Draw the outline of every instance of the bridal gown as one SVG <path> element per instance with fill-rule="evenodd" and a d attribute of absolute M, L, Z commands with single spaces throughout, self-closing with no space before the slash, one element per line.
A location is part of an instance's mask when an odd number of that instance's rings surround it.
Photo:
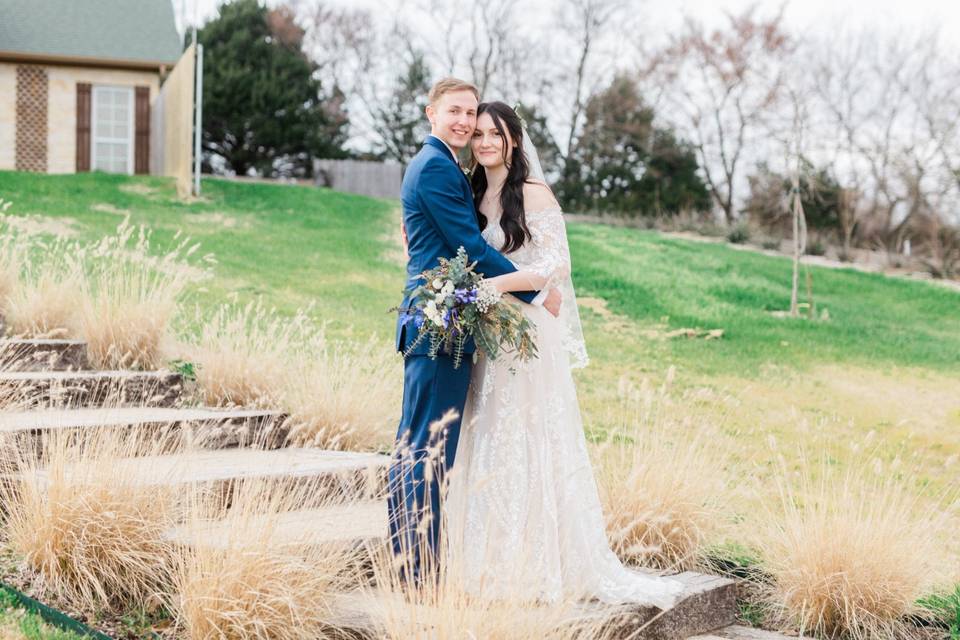
<path fill-rule="evenodd" d="M 585 348 L 567 330 L 568 326 L 541 307 L 517 302 L 536 329 L 538 357 L 522 363 L 506 353 L 493 362 L 481 355 L 473 369 L 457 450 L 444 503 L 448 574 L 465 592 L 485 598 L 506 598 L 555 602 L 570 598 L 594 598 L 603 602 L 652 604 L 664 610 L 675 604 L 683 587 L 677 580 L 639 573 L 624 566 L 609 546 L 597 486 L 591 466 L 572 373 L 572 361 L 586 364 Z M 547 278 L 549 287 L 569 280 L 570 262 L 562 211 L 555 209 L 525 214 L 532 237 L 523 247 L 507 255 L 519 268 Z M 500 250 L 506 240 L 497 220 L 490 220 L 482 235 L 490 245 Z"/>

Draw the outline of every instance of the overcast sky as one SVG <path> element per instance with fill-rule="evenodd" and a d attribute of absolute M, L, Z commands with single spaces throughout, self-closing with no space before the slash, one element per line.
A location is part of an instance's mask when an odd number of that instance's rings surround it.
<path fill-rule="evenodd" d="M 960 43 L 960 2 L 952 0 L 794 0 L 787 4 L 785 18 L 789 28 L 804 31 L 833 30 L 839 20 L 847 26 L 868 25 L 883 29 L 894 28 L 924 29 L 934 25 L 939 25 L 945 43 Z M 775 11 L 783 2 L 767 0 L 655 0 L 643 0 L 637 4 L 653 24 L 670 27 L 680 22 L 685 14 L 694 16 L 708 24 L 719 23 L 727 11 L 736 13 L 753 4 L 757 4 L 763 10 Z M 216 13 L 216 8 L 223 0 L 172 0 L 181 26 L 185 22 L 192 23 L 195 18 L 201 23 Z M 340 0 L 341 4 L 359 5 L 371 7 L 395 6 L 395 0 Z M 551 0 L 525 0 L 524 4 L 539 4 L 549 11 Z"/>

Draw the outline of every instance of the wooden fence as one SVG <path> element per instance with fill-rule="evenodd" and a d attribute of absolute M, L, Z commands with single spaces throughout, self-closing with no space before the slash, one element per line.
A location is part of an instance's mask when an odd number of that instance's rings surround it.
<path fill-rule="evenodd" d="M 340 191 L 374 197 L 395 199 L 399 198 L 404 167 L 397 163 L 353 160 L 340 160 L 318 159 L 313 161 L 316 186 L 324 186 Z"/>
<path fill-rule="evenodd" d="M 191 45 L 183 54 L 171 73 L 166 79 L 153 106 L 151 128 L 151 167 L 153 173 L 176 178 L 177 189 L 179 197 L 186 197 L 191 191 L 193 148 L 193 112 L 194 90 L 195 46 Z"/>

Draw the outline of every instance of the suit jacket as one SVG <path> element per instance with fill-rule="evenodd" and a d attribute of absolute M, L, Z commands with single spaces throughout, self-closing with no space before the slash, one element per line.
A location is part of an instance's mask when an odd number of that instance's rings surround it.
<path fill-rule="evenodd" d="M 417 286 L 420 274 L 439 265 L 439 258 L 454 258 L 460 245 L 464 247 L 471 262 L 476 261 L 476 271 L 489 278 L 516 271 L 516 267 L 505 257 L 486 243 L 478 227 L 471 187 L 447 146 L 436 137 L 430 136 L 408 166 L 403 179 L 401 193 L 403 220 L 408 242 L 407 290 Z M 404 323 L 401 315 L 397 320 L 396 347 L 400 352 L 418 336 L 418 329 L 413 322 Z M 524 302 L 533 302 L 537 291 L 512 293 Z M 429 341 L 424 339 L 411 354 L 427 354 Z M 465 344 L 464 353 L 472 353 L 476 350 L 471 338 Z M 407 295 L 401 304 L 401 308 L 406 308 L 411 303 Z"/>

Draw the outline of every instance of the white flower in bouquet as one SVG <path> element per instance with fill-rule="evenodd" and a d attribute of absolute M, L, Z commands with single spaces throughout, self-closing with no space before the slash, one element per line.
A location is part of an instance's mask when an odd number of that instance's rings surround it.
<path fill-rule="evenodd" d="M 499 302 L 502 296 L 498 289 L 487 280 L 482 280 L 478 286 L 478 294 L 476 303 L 478 311 L 482 314 L 487 312 L 488 310 Z"/>

